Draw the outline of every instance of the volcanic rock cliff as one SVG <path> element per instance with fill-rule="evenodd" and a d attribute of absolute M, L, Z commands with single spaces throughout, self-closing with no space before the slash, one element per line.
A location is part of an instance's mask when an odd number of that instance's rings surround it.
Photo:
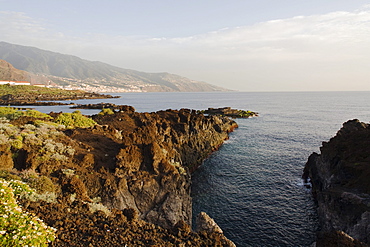
<path fill-rule="evenodd" d="M 35 150 L 25 145 L 13 156 L 4 148 L 0 154 L 1 169 L 24 171 L 36 171 L 38 174 L 50 178 L 56 188 L 58 195 L 56 203 L 25 203 L 24 207 L 35 213 L 48 224 L 58 229 L 58 238 L 52 245 L 59 246 L 101 246 L 116 246 L 121 243 L 137 246 L 233 246 L 232 242 L 226 239 L 222 232 L 214 230 L 212 221 L 206 220 L 213 227 L 201 225 L 199 233 L 191 232 L 192 204 L 190 195 L 191 171 L 197 168 L 208 155 L 219 147 L 237 125 L 233 120 L 225 117 L 203 115 L 189 109 L 160 111 L 155 113 L 139 113 L 129 106 L 122 106 L 119 111 L 109 114 L 96 115 L 92 117 L 98 124 L 93 127 L 69 129 L 53 137 L 60 147 L 69 147 L 74 149 L 67 158 L 57 159 L 52 162 L 40 157 L 40 152 L 46 149 Z M 99 202 L 112 211 L 109 219 L 99 214 L 88 213 L 88 206 Z M 27 118 L 19 118 L 11 123 L 22 127 L 35 121 Z M 56 117 L 61 113 L 52 113 L 50 115 Z"/>
<path fill-rule="evenodd" d="M 304 170 L 303 178 L 312 182 L 312 190 L 318 205 L 317 209 L 319 216 L 321 231 L 318 235 L 317 246 L 366 246 L 370 244 L 370 133 L 370 126 L 357 120 L 351 120 L 343 124 L 343 126 L 338 132 L 329 142 L 324 142 L 320 149 L 321 154 L 313 153 L 309 158 Z M 343 245 L 336 245 L 339 243 Z"/>
<path fill-rule="evenodd" d="M 102 200 L 105 205 L 119 209 L 132 208 L 138 211 L 141 218 L 164 227 L 173 227 L 180 219 L 191 225 L 190 171 L 196 168 L 211 152 L 219 147 L 228 137 L 228 133 L 236 127 L 236 123 L 226 118 L 212 117 L 206 117 L 198 114 L 194 111 L 183 109 L 179 111 L 160 111 L 156 113 L 137 113 L 130 107 L 113 115 L 96 116 L 95 120 L 103 126 L 92 130 L 82 129 L 71 131 L 68 135 L 74 140 L 83 141 L 105 157 L 101 157 L 96 153 L 92 161 L 91 152 L 86 154 L 83 160 L 94 164 L 95 169 L 106 170 L 109 177 L 104 178 L 104 185 L 96 195 L 103 195 Z M 88 143 L 85 139 L 88 135 L 98 138 L 98 142 L 94 137 Z"/>

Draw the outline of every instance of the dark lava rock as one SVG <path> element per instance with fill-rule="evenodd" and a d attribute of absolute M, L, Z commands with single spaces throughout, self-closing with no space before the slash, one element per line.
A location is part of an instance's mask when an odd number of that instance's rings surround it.
<path fill-rule="evenodd" d="M 337 135 L 328 142 L 324 142 L 320 149 L 321 154 L 313 153 L 309 158 L 304 170 L 303 178 L 306 180 L 310 179 L 312 186 L 312 193 L 317 201 L 321 232 L 328 233 L 335 231 L 342 231 L 357 240 L 370 245 L 370 137 L 370 129 L 368 124 L 362 123 L 355 119 L 344 123 L 342 128 L 338 131 Z M 355 246 L 353 245 L 337 245 L 340 246 Z M 330 235 L 332 239 L 334 235 Z"/>
<path fill-rule="evenodd" d="M 98 103 L 96 104 L 80 104 L 70 107 L 72 109 L 108 109 L 120 111 L 131 112 L 135 112 L 135 111 L 134 107 L 126 105 L 118 105 L 111 103 Z"/>
<path fill-rule="evenodd" d="M 224 107 L 222 108 L 208 108 L 207 110 L 203 111 L 205 114 L 222 116 L 226 116 L 234 118 L 245 118 L 254 117 L 258 116 L 258 113 L 250 111 L 241 110 L 235 109 L 230 108 L 232 107 Z"/>
<path fill-rule="evenodd" d="M 318 232 L 317 235 L 316 247 L 365 247 L 369 245 L 367 245 L 355 239 L 354 239 L 347 234 L 341 231 L 334 231 L 330 232 Z"/>
<path fill-rule="evenodd" d="M 119 111 L 106 115 L 97 115 L 92 118 L 100 125 L 89 128 L 66 129 L 62 135 L 55 135 L 53 140 L 75 149 L 74 153 L 66 159 L 51 162 L 38 159 L 39 152 L 24 145 L 18 156 L 16 165 L 12 164 L 10 150 L 4 150 L 0 158 L 4 161 L 3 166 L 8 169 L 16 168 L 20 170 L 34 169 L 54 182 L 58 199 L 57 203 L 30 204 L 27 210 L 35 213 L 48 224 L 58 229 L 57 239 L 51 246 L 126 246 L 189 246 L 231 246 L 222 233 L 202 231 L 198 233 L 191 232 L 192 204 L 190 194 L 191 172 L 199 166 L 207 156 L 220 146 L 237 125 L 233 120 L 225 117 L 203 115 L 189 109 L 160 111 L 155 113 L 136 113 L 132 107 L 123 107 Z M 99 208 L 95 213 L 90 212 L 92 206 Z M 102 211 L 112 211 L 107 217 Z M 100 205 L 96 205 L 96 201 L 100 201 Z"/>

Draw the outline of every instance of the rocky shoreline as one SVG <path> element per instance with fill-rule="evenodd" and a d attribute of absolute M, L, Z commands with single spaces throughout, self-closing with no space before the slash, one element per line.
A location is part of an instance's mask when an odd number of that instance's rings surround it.
<path fill-rule="evenodd" d="M 320 231 L 317 235 L 317 239 L 316 246 L 370 246 L 370 165 L 370 125 L 361 122 L 355 119 L 344 123 L 342 128 L 338 132 L 329 142 L 324 142 L 320 149 L 321 154 L 313 153 L 309 158 L 304 170 L 303 177 L 306 181 L 310 180 L 312 187 L 312 192 L 317 203 L 317 210 L 319 217 Z"/>
<path fill-rule="evenodd" d="M 67 103 L 55 102 L 58 101 L 68 101 L 86 99 L 100 99 L 115 98 L 119 98 L 119 96 L 115 96 L 95 93 L 83 92 L 85 91 L 71 90 L 67 91 L 67 90 L 56 89 L 42 88 L 34 86 L 20 86 L 4 85 L 0 85 L 0 105 L 9 106 L 29 106 L 33 105 L 38 106 L 68 105 L 74 105 L 74 103 Z"/>
<path fill-rule="evenodd" d="M 225 116 L 233 118 L 242 118 L 257 117 L 259 113 L 250 111 L 235 109 L 230 108 L 232 107 L 223 107 L 221 108 L 208 108 L 207 110 L 201 111 L 200 112 L 204 113 L 204 114 L 220 116 Z"/>
<path fill-rule="evenodd" d="M 50 246 L 236 246 L 225 237 L 217 224 L 204 213 L 199 216 L 197 232 L 192 232 L 192 203 L 190 195 L 191 171 L 195 170 L 211 152 L 217 149 L 234 129 L 238 127 L 234 121 L 226 117 L 204 115 L 188 109 L 159 111 L 155 113 L 139 113 L 131 106 L 121 106 L 118 111 L 92 116 L 97 125 L 87 128 L 73 128 L 52 132 L 38 149 L 24 142 L 23 146 L 9 147 L 2 143 L 0 152 L 1 170 L 5 172 L 2 177 L 23 176 L 25 172 L 31 173 L 38 178 L 44 178 L 52 182 L 52 192 L 56 196 L 52 202 L 38 201 L 23 201 L 24 209 L 37 215 L 49 225 L 57 229 L 57 238 Z M 19 126 L 20 132 L 37 124 L 38 119 L 30 117 L 21 117 L 11 121 L 12 126 Z M 47 149 L 58 151 L 63 147 L 65 151 L 59 157 L 46 156 Z M 62 113 L 52 113 L 51 117 L 56 118 Z M 40 128 L 46 128 L 42 123 Z"/>
<path fill-rule="evenodd" d="M 107 109 L 118 110 L 122 107 L 126 107 L 125 106 L 113 104 L 114 103 L 105 103 L 101 102 L 103 103 L 91 104 L 78 104 L 71 107 L 69 108 L 74 109 Z"/>

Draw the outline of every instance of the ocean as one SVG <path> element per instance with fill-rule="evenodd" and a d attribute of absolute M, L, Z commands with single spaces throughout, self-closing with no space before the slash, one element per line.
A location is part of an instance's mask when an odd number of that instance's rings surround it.
<path fill-rule="evenodd" d="M 239 246 L 310 246 L 314 241 L 318 225 L 314 202 L 309 189 L 305 187 L 301 179 L 303 169 L 309 155 L 313 152 L 319 152 L 322 141 L 327 141 L 335 135 L 345 121 L 356 118 L 364 122 L 370 122 L 370 92 L 273 92 L 269 93 L 225 92 L 213 93 L 134 93 L 118 94 L 122 98 L 102 100 L 82 100 L 75 103 L 94 103 L 107 102 L 131 105 L 139 112 L 150 112 L 159 110 L 184 108 L 203 109 L 228 106 L 239 109 L 255 111 L 259 113 L 259 117 L 244 119 L 235 119 L 239 126 L 219 150 L 213 153 L 193 175 L 192 190 L 194 216 L 203 211 L 210 215 L 224 231 L 225 235 Z M 72 110 L 65 106 L 35 107 L 42 112 L 56 111 L 71 112 Z M 85 114 L 96 114 L 97 110 L 81 110 Z"/>

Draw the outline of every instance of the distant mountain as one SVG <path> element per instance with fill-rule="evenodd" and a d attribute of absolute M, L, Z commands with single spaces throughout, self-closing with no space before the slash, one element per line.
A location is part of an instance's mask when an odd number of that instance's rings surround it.
<path fill-rule="evenodd" d="M 33 82 L 44 83 L 73 87 L 85 87 L 85 89 L 104 91 L 144 91 L 151 92 L 158 91 L 162 92 L 181 91 L 225 91 L 227 90 L 204 82 L 195 81 L 178 75 L 166 73 L 148 73 L 116 67 L 105 63 L 85 60 L 75 56 L 67 55 L 39 49 L 37 48 L 17 45 L 4 42 L 0 42 L 0 58 L 12 64 L 15 68 L 27 71 L 33 74 L 32 78 Z"/>

